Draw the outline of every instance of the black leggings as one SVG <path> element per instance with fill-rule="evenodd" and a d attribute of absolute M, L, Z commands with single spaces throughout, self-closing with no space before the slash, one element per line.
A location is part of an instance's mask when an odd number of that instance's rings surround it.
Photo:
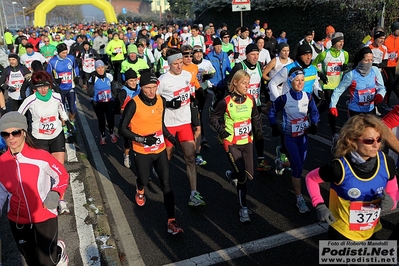
<path fill-rule="evenodd" d="M 88 86 L 88 81 L 92 73 L 89 73 L 82 71 L 83 75 L 82 74 L 83 86 L 87 86 L 86 87 Z"/>
<path fill-rule="evenodd" d="M 95 102 L 93 107 L 96 114 L 98 120 L 100 133 L 102 134 L 102 137 L 105 137 L 105 129 L 106 119 L 108 126 L 109 134 L 113 134 L 114 127 L 115 123 L 114 116 L 114 103 L 115 102 L 112 101 L 108 102 Z"/>
<path fill-rule="evenodd" d="M 394 67 L 388 67 L 384 69 L 384 70 L 387 76 L 386 85 L 385 83 L 386 89 L 386 95 L 385 97 L 387 101 L 387 104 L 389 104 L 389 99 L 392 92 L 392 90 L 399 99 L 399 79 L 396 79 L 395 70 L 397 69 Z"/>
<path fill-rule="evenodd" d="M 158 175 L 160 182 L 161 189 L 164 195 L 164 205 L 167 213 L 168 219 L 175 218 L 174 201 L 174 195 L 170 185 L 169 166 L 169 162 L 167 158 L 166 150 L 165 150 L 158 154 L 142 154 L 135 152 L 134 155 L 134 159 L 137 170 L 137 189 L 142 190 L 149 182 L 149 177 L 152 164 L 155 170 Z"/>
<path fill-rule="evenodd" d="M 239 201 L 241 207 L 247 207 L 246 202 L 247 186 L 246 184 L 248 179 L 252 180 L 254 175 L 253 154 L 253 143 L 248 143 L 243 145 L 229 145 L 227 153 L 228 158 L 234 169 L 233 178 L 238 180 L 237 185 L 237 190 Z"/>
<path fill-rule="evenodd" d="M 19 108 L 22 104 L 23 100 L 15 100 L 11 98 L 10 99 L 12 111 L 18 111 Z"/>
<path fill-rule="evenodd" d="M 202 112 L 204 108 L 206 101 L 208 92 L 206 91 L 208 90 L 204 90 L 204 94 L 198 92 L 198 90 L 196 90 L 195 97 L 198 101 L 198 105 L 199 117 L 201 129 L 201 135 L 204 136 L 204 129 L 203 125 Z"/>
<path fill-rule="evenodd" d="M 116 61 L 111 61 L 113 69 L 113 80 L 114 82 L 118 82 L 121 81 L 122 83 L 121 77 L 121 73 L 120 75 L 121 69 L 121 65 L 123 61 L 124 60 L 114 60 Z"/>
<path fill-rule="evenodd" d="M 50 266 L 57 264 L 60 256 L 61 250 L 57 248 L 58 232 L 58 219 L 55 217 L 40 223 L 26 224 L 18 224 L 12 221 L 9 221 L 10 227 L 15 241 L 19 250 L 24 257 L 28 265 L 43 265 Z"/>
<path fill-rule="evenodd" d="M 255 139 L 255 148 L 257 153 L 258 159 L 259 157 L 264 158 L 264 140 L 262 135 L 262 138 L 258 139 Z M 261 108 L 261 106 L 259 106 L 257 107 L 260 118 L 261 126 L 262 126 Z"/>
<path fill-rule="evenodd" d="M 318 110 L 320 114 L 327 110 L 329 110 L 329 106 L 331 102 L 331 97 L 334 90 L 330 89 L 325 89 L 327 90 L 323 90 L 324 94 L 324 101 L 318 106 Z M 336 117 L 329 113 L 328 114 L 328 121 L 330 128 L 332 136 L 333 135 L 336 133 L 337 133 L 336 128 Z"/>

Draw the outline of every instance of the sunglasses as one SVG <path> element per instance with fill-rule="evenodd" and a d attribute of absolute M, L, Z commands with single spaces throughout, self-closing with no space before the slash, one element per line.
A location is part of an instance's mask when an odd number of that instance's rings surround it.
<path fill-rule="evenodd" d="M 375 142 L 380 143 L 382 141 L 381 137 L 376 138 L 378 139 L 359 139 L 360 141 L 367 145 L 373 145 Z"/>
<path fill-rule="evenodd" d="M 194 57 L 190 54 L 188 55 L 184 55 L 184 58 L 189 58 Z"/>
<path fill-rule="evenodd" d="M 16 138 L 21 136 L 22 132 L 22 129 L 18 129 L 20 130 L 15 130 L 11 132 L 12 133 L 6 132 L 4 131 L 0 133 L 1 135 L 4 139 L 8 139 L 10 136 L 11 134 L 13 137 L 17 137 Z"/>
<path fill-rule="evenodd" d="M 222 38 L 231 38 L 229 36 L 225 36 Z"/>

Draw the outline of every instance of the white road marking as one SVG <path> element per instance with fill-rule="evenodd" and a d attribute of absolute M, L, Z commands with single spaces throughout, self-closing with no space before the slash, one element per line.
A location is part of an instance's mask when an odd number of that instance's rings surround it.
<path fill-rule="evenodd" d="M 293 242 L 315 236 L 327 232 L 328 225 L 325 223 L 315 223 L 310 225 L 295 229 L 284 232 L 257 240 L 252 241 L 231 247 L 213 252 L 166 265 L 164 266 L 179 266 L 202 265 L 200 266 L 213 265 L 219 263 L 224 262 L 251 254 L 270 249 Z"/>
<path fill-rule="evenodd" d="M 78 115 L 82 125 L 82 129 L 88 137 L 87 142 L 89 148 L 95 165 L 92 171 L 97 171 L 101 185 L 105 192 L 103 196 L 104 200 L 108 205 L 108 210 L 111 212 L 115 226 L 111 226 L 116 233 L 120 243 L 119 250 L 125 254 L 125 265 L 133 265 L 138 266 L 145 265 L 125 215 L 124 211 L 123 211 L 116 192 L 108 174 L 108 170 L 106 168 L 94 139 L 93 135 L 79 101 L 76 101 L 78 111 Z"/>
<path fill-rule="evenodd" d="M 84 187 L 83 183 L 76 178 L 80 173 L 70 173 L 70 182 L 74 204 L 74 210 L 75 214 L 76 226 L 79 238 L 79 248 L 83 263 L 84 266 L 95 265 L 101 265 L 100 256 L 99 252 L 94 235 L 93 229 L 92 225 L 85 223 L 85 219 L 88 214 L 88 212 L 84 205 L 87 203 L 85 193 L 81 193 L 84 191 Z"/>

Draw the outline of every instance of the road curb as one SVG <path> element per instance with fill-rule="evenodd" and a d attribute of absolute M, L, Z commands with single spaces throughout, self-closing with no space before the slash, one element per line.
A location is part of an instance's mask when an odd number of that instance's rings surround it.
<path fill-rule="evenodd" d="M 118 266 L 122 265 L 116 243 L 115 239 L 113 236 L 108 219 L 108 215 L 105 213 L 105 209 L 103 197 L 101 195 L 97 179 L 98 174 L 96 174 L 89 159 L 89 155 L 86 148 L 87 141 L 87 137 L 84 132 L 84 130 L 77 131 L 77 137 L 76 141 L 78 145 L 77 157 L 84 167 L 85 172 L 85 176 L 82 181 L 85 187 L 85 191 L 87 199 L 90 199 L 92 204 L 99 210 L 99 214 L 95 214 L 93 210 L 88 207 L 89 211 L 89 215 L 85 221 L 92 224 L 96 240 L 98 236 L 107 236 L 109 237 L 105 245 L 97 240 L 97 245 L 101 254 L 101 265 L 110 266 Z M 78 119 L 79 127 L 77 128 L 82 128 L 81 121 L 82 120 Z M 107 246 L 107 248 L 103 248 L 102 246 Z"/>

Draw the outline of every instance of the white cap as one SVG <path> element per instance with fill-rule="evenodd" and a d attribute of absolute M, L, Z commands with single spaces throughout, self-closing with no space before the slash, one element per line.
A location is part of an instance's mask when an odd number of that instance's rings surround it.
<path fill-rule="evenodd" d="M 184 29 L 182 30 L 188 30 L 188 27 L 186 26 L 182 28 Z"/>
<path fill-rule="evenodd" d="M 198 27 L 203 28 L 203 25 L 202 24 L 198 24 Z"/>

